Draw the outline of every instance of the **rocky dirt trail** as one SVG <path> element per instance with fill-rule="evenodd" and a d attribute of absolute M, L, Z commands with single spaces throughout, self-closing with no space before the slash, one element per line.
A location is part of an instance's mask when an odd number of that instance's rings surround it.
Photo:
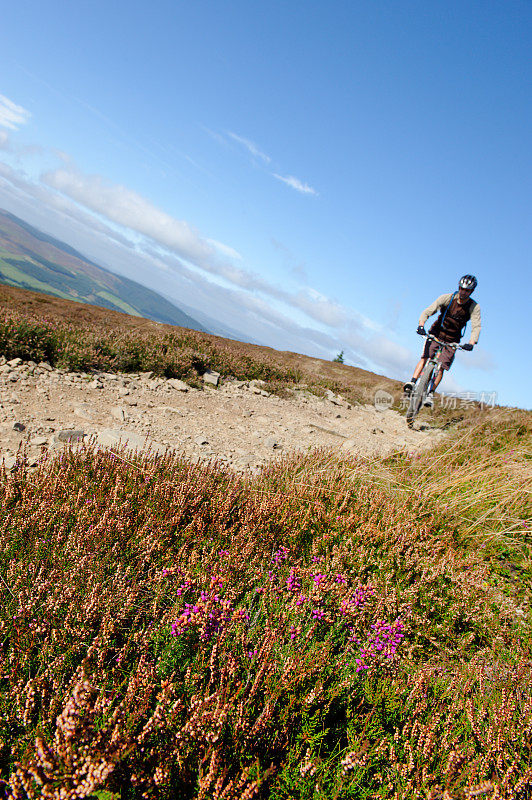
<path fill-rule="evenodd" d="M 307 391 L 303 385 L 296 386 L 287 400 L 266 392 L 260 381 L 244 382 L 229 378 L 219 382 L 216 373 L 206 374 L 203 390 L 191 387 L 178 380 L 153 377 L 153 373 L 88 375 L 51 368 L 47 363 L 22 362 L 18 359 L 7 362 L 0 356 L 0 458 L 8 469 L 14 468 L 23 450 L 29 466 L 35 466 L 43 453 L 90 441 L 104 447 L 122 443 L 133 449 L 149 448 L 157 453 L 170 449 L 192 460 L 217 460 L 240 472 L 256 470 L 281 454 L 324 447 L 368 457 L 388 454 L 396 450 L 418 451 L 436 444 L 446 434 L 425 424 L 417 425 L 417 430 L 409 430 L 403 416 L 392 410 L 378 411 L 372 406 L 352 405 L 329 391 L 326 398 L 319 398 Z"/>

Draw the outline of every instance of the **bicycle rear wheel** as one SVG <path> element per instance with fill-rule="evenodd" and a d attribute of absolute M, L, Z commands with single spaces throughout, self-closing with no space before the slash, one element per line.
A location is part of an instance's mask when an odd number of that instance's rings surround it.
<path fill-rule="evenodd" d="M 433 364 L 427 364 L 423 370 L 422 374 L 418 379 L 411 395 L 409 407 L 406 414 L 407 423 L 409 427 L 413 427 L 413 422 L 418 413 L 421 408 L 428 391 L 434 370 Z"/>

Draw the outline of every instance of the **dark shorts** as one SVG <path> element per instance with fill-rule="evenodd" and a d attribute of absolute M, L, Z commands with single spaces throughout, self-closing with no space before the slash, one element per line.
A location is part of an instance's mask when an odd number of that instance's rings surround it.
<path fill-rule="evenodd" d="M 455 350 L 451 347 L 445 347 L 440 354 L 439 359 L 441 367 L 445 370 L 449 370 L 455 357 Z M 427 339 L 425 345 L 422 355 L 423 360 L 433 356 L 438 348 L 438 343 Z"/>

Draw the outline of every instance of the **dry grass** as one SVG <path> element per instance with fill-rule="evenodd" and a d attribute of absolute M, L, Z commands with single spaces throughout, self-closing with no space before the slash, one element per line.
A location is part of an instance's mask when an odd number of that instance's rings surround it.
<path fill-rule="evenodd" d="M 476 502 L 492 526 L 502 517 L 500 532 L 505 537 L 509 519 L 526 510 L 514 501 L 522 482 L 520 463 L 529 451 L 532 427 L 526 414 L 512 426 L 505 420 L 462 433 L 447 449 L 413 459 L 403 455 L 384 462 L 337 458 L 325 452 L 280 461 L 252 480 L 168 458 L 156 460 L 119 452 L 66 451 L 61 461 L 45 460 L 35 474 L 3 475 L 0 514 L 1 562 L 2 776 L 15 798 L 133 797 L 232 798 L 248 797 L 293 798 L 529 797 L 531 792 L 532 700 L 530 692 L 530 616 L 515 593 L 503 591 L 482 540 L 471 527 Z M 512 499 L 511 515 L 500 514 L 503 491 Z M 513 531 L 524 553 L 530 542 L 526 532 Z M 444 470 L 453 481 L 454 495 L 441 477 Z M 474 469 L 476 451 L 485 469 Z"/>
<path fill-rule="evenodd" d="M 158 459 L 120 451 L 66 450 L 60 459 L 44 458 L 36 471 L 0 472 L 0 777 L 5 795 L 18 800 L 93 798 L 100 800 L 270 798 L 274 800 L 351 798 L 459 800 L 532 797 L 532 721 L 530 477 L 532 414 L 469 409 L 448 440 L 437 449 L 414 457 L 402 452 L 386 459 L 342 458 L 325 451 L 281 459 L 253 479 L 238 477 L 215 464 L 201 467 L 168 456 Z M 276 354 L 179 329 L 161 330 L 152 323 L 106 313 L 100 325 L 90 308 L 24 294 L 25 308 L 4 313 L 0 334 L 4 354 L 109 369 L 139 366 L 193 379 L 205 365 L 245 377 L 261 377 L 282 388 L 302 379 L 317 392 L 328 383 L 360 397 L 381 379 L 341 365 L 311 364 L 295 354 Z M 47 318 L 33 313 L 37 303 L 47 304 Z M 4 297 L 20 297 L 4 287 Z"/>
<path fill-rule="evenodd" d="M 44 350 L 51 361 L 73 369 L 134 371 L 140 369 L 171 374 L 193 382 L 206 366 L 243 379 L 259 378 L 268 381 L 270 389 L 281 393 L 295 384 L 304 385 L 318 394 L 329 388 L 339 393 L 352 403 L 373 403 L 376 389 L 386 390 L 393 395 L 399 409 L 402 395 L 402 383 L 362 369 L 299 354 L 236 341 L 135 317 L 86 304 L 63 300 L 42 294 L 0 285 L 0 320 L 24 322 L 26 327 L 21 337 L 13 337 L 13 331 L 0 337 L 0 344 L 4 350 L 8 348 L 11 356 L 30 357 L 21 345 L 28 337 L 28 326 L 40 331 L 39 337 L 46 340 Z M 445 427 L 463 419 L 473 419 L 479 410 L 474 403 L 454 410 L 441 408 L 438 403 L 431 420 Z"/>

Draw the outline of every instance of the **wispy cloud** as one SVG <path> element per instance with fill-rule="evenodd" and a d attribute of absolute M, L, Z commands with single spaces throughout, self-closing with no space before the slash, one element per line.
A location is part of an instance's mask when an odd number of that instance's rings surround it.
<path fill-rule="evenodd" d="M 287 176 L 283 176 L 276 173 L 272 173 L 275 178 L 297 191 L 304 194 L 308 194 L 317 196 L 318 192 L 310 185 L 299 180 L 297 177 L 289 175 Z"/>
<path fill-rule="evenodd" d="M 210 244 L 191 226 L 186 221 L 178 220 L 155 206 L 140 195 L 124 186 L 110 183 L 98 175 L 85 175 L 73 168 L 61 168 L 44 173 L 41 177 L 42 182 L 66 195 L 82 205 L 116 223 L 151 238 L 191 262 L 201 266 L 216 258 L 216 249 Z"/>
<path fill-rule="evenodd" d="M 260 149 L 256 143 L 232 131 L 226 131 L 223 135 L 203 126 L 204 130 L 217 141 L 227 147 L 230 140 L 237 143 L 240 147 L 245 149 L 253 158 L 261 161 L 266 165 L 270 165 L 270 169 L 275 169 L 275 165 L 272 161 L 272 158 Z M 278 180 L 284 183 L 296 191 L 303 194 L 318 196 L 318 192 L 315 188 L 292 175 L 282 175 L 277 172 L 273 171 L 270 174 Z"/>
<path fill-rule="evenodd" d="M 16 104 L 4 95 L 0 95 L 0 126 L 11 130 L 15 130 L 28 121 L 31 115 L 29 111 Z"/>
<path fill-rule="evenodd" d="M 237 260 L 242 261 L 242 255 L 238 251 L 231 247 L 225 244 L 214 239 L 206 239 L 206 242 L 211 245 L 215 248 L 221 253 L 229 258 Z"/>
<path fill-rule="evenodd" d="M 349 314 L 347 310 L 336 302 L 311 288 L 305 288 L 292 296 L 292 304 L 309 316 L 329 327 L 336 328 L 342 327 L 349 320 Z"/>
<path fill-rule="evenodd" d="M 271 158 L 261 150 L 254 142 L 231 131 L 227 131 L 227 136 L 228 136 L 246 149 L 250 154 L 266 163 L 271 163 Z"/>
<path fill-rule="evenodd" d="M 207 238 L 185 221 L 176 219 L 135 192 L 122 185 L 113 184 L 100 175 L 85 175 L 72 164 L 65 163 L 63 167 L 43 173 L 40 177 L 41 182 L 107 220 L 143 236 L 200 269 L 248 292 L 257 292 L 302 312 L 308 317 L 328 327 L 339 329 L 350 319 L 356 318 L 359 325 L 367 327 L 359 315 L 309 287 L 293 292 L 272 283 L 253 271 L 236 265 L 234 261 L 240 259 L 236 250 L 215 240 Z"/>
<path fill-rule="evenodd" d="M 376 335 L 376 326 L 357 312 L 309 287 L 293 292 L 272 283 L 256 273 L 235 264 L 237 253 L 228 246 L 204 236 L 185 221 L 175 219 L 136 193 L 123 186 L 112 184 L 101 176 L 82 174 L 71 161 L 58 169 L 45 173 L 38 183 L 0 163 L 0 198 L 9 196 L 8 185 L 14 190 L 19 209 L 21 202 L 27 208 L 30 221 L 38 209 L 44 230 L 50 230 L 49 224 L 44 224 L 45 215 L 55 214 L 51 231 L 88 254 L 98 262 L 154 288 L 153 273 L 157 269 L 157 288 L 168 296 L 173 294 L 231 325 L 238 316 L 240 330 L 275 347 L 288 348 L 326 358 L 344 348 L 349 362 L 371 367 L 373 363 L 393 376 L 413 361 L 414 356 L 383 335 Z M 317 324 L 302 322 L 304 318 Z"/>

